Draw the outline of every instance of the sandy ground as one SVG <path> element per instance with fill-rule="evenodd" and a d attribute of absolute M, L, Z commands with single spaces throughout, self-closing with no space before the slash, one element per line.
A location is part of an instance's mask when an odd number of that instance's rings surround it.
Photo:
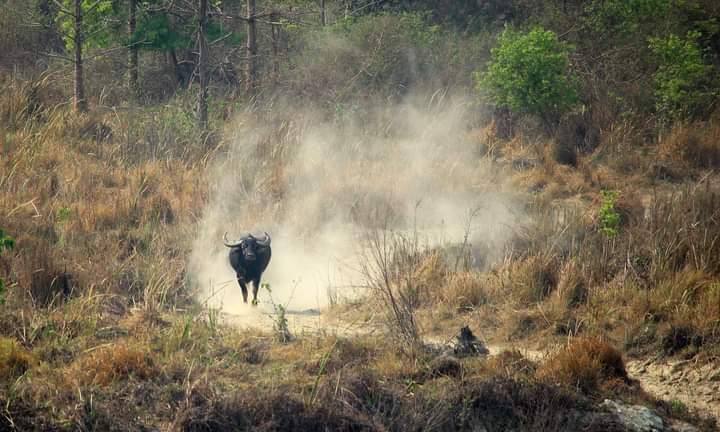
<path fill-rule="evenodd" d="M 285 312 L 285 317 L 289 331 L 293 336 L 314 335 L 336 335 L 347 336 L 372 334 L 380 329 L 380 324 L 372 320 L 360 322 L 350 322 L 340 319 L 336 316 L 330 316 L 315 308 L 303 309 L 296 309 L 288 308 Z M 242 327 L 252 327 L 267 330 L 273 330 L 279 316 L 273 310 L 273 306 L 265 304 L 254 308 L 248 307 L 242 314 L 234 313 L 223 313 L 224 321 L 231 325 Z"/>
<path fill-rule="evenodd" d="M 712 416 L 720 423 L 720 365 L 717 361 L 705 364 L 699 365 L 692 361 L 662 360 L 631 361 L 627 363 L 627 370 L 632 378 L 639 380 L 643 388 L 649 393 L 659 398 L 670 401 L 676 400 L 681 402 L 690 408 Z"/>

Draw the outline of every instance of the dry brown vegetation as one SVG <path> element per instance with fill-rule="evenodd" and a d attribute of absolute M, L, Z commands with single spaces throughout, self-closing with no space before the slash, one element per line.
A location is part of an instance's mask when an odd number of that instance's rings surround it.
<path fill-rule="evenodd" d="M 459 364 L 461 373 L 430 373 L 433 364 L 422 357 L 411 363 L 382 338 L 361 337 L 351 340 L 334 337 L 308 337 L 287 345 L 277 344 L 272 335 L 227 329 L 214 331 L 205 317 L 188 323 L 182 319 L 167 326 L 151 326 L 145 334 L 131 333 L 135 342 L 129 343 L 125 336 L 105 335 L 111 342 L 83 341 L 91 352 L 79 353 L 75 362 L 64 365 L 54 358 L 31 368 L 17 381 L 10 385 L 15 395 L 9 402 L 6 419 L 21 427 L 29 422 L 47 427 L 133 430 L 146 424 L 170 430 L 226 430 L 228 426 L 238 429 L 271 430 L 333 428 L 337 430 L 403 430 L 431 425 L 434 430 L 465 430 L 481 423 L 491 430 L 519 427 L 529 430 L 548 430 L 559 427 L 586 427 L 588 420 L 567 412 L 567 408 L 586 410 L 592 406 L 582 395 L 545 384 L 534 377 L 536 366 L 517 352 L 508 352 L 486 359 L 470 359 Z M 189 336 L 173 343 L 166 342 L 180 326 Z"/>
<path fill-rule="evenodd" d="M 529 217 L 519 226 L 499 261 L 472 264 L 466 256 L 485 253 L 482 245 L 462 245 L 460 255 L 438 246 L 427 251 L 407 237 L 393 238 L 394 249 L 377 249 L 375 289 L 383 295 L 396 338 L 305 335 L 288 344 L 279 344 L 271 334 L 229 328 L 218 321 L 217 312 L 196 303 L 186 277 L 186 260 L 200 213 L 208 200 L 207 165 L 224 150 L 222 136 L 201 141 L 166 126 L 172 108 L 141 117 L 145 123 L 130 129 L 129 112 L 95 112 L 79 116 L 53 104 L 53 91 L 41 83 L 10 81 L 1 97 L 0 226 L 18 240 L 15 249 L 0 254 L 0 275 L 8 284 L 6 303 L 0 307 L 0 401 L 4 408 L 0 429 L 83 430 L 136 430 L 145 427 L 167 430 L 410 430 L 470 430 L 481 425 L 488 430 L 622 430 L 609 418 L 586 416 L 604 396 L 653 403 L 626 375 L 621 351 L 631 355 L 658 353 L 717 360 L 720 335 L 720 188 L 712 172 L 716 129 L 713 123 L 675 127 L 639 161 L 613 145 L 621 138 L 608 133 L 594 150 L 577 154 L 570 167 L 552 140 L 522 132 L 505 141 L 490 128 L 469 134 L 516 184 Z M 468 323 L 494 342 L 562 343 L 562 347 L 542 362 L 526 358 L 518 351 L 506 351 L 486 359 L 438 358 L 422 351 L 421 338 L 429 333 L 446 337 Z M 293 121 L 277 123 L 252 157 L 266 162 L 264 172 L 248 171 L 265 193 L 252 205 L 256 219 L 271 211 L 266 203 L 286 198 L 288 153 L 298 138 Z M 616 236 L 602 233 L 602 188 L 621 192 L 614 206 L 621 222 Z M 657 153 L 676 176 L 659 178 L 649 162 Z M 378 198 L 377 206 L 387 210 L 395 204 Z M 365 302 L 365 309 L 377 309 L 376 297 Z M 357 220 L 370 221 L 372 214 L 357 214 Z"/>
<path fill-rule="evenodd" d="M 0 379 L 5 380 L 15 379 L 25 373 L 36 361 L 30 353 L 15 340 L 11 338 L 2 337 L 0 340 Z"/>
<path fill-rule="evenodd" d="M 77 361 L 77 373 L 80 381 L 89 384 L 104 386 L 116 381 L 132 377 L 141 380 L 147 380 L 153 377 L 157 373 L 150 354 L 143 351 L 139 348 L 130 346 L 126 343 L 102 345 Z"/>
<path fill-rule="evenodd" d="M 716 169 L 720 164 L 720 128 L 716 120 L 708 123 L 680 124 L 673 127 L 660 143 L 659 148 L 659 155 L 673 165 L 677 172 L 686 172 L 690 169 Z"/>
<path fill-rule="evenodd" d="M 541 367 L 538 372 L 538 377 L 560 385 L 567 385 L 576 387 L 585 394 L 597 393 L 602 386 L 611 383 L 615 380 L 628 381 L 628 377 L 622 356 L 616 349 L 607 343 L 594 338 L 579 338 L 570 341 L 568 345 L 552 355 Z"/>

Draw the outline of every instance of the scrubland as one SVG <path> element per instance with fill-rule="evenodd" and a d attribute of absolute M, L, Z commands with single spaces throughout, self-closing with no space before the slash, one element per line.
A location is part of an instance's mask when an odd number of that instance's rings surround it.
<path fill-rule="evenodd" d="M 290 343 L 279 342 L 273 329 L 228 326 L 220 311 L 199 301 L 186 268 L 203 208 L 214 198 L 208 185 L 212 162 L 222 155 L 223 140 L 173 158 L 140 160 L 126 145 L 127 121 L 115 113 L 70 114 L 63 109 L 41 110 L 19 121 L 6 107 L 4 122 L 23 122 L 3 134 L 2 227 L 16 238 L 15 248 L 2 252 L 3 278 L 8 282 L 3 307 L 0 370 L 3 380 L 3 429 L 129 430 L 330 429 L 356 430 L 471 429 L 483 424 L 488 430 L 623 429 L 610 419 L 590 415 L 604 398 L 617 398 L 662 408 L 667 415 L 676 415 L 672 405 L 649 396 L 625 373 L 624 357 L 661 355 L 716 360 L 720 311 L 717 179 L 704 167 L 717 132 L 713 122 L 675 127 L 658 146 L 641 150 L 654 156 L 616 152 L 602 145 L 572 169 L 552 158 L 553 141 L 528 144 L 521 135 L 508 142 L 494 137 L 493 125 L 468 131 L 467 139 L 514 192 L 512 202 L 520 202 L 525 216 L 514 224 L 506 244 L 460 242 L 422 247 L 421 233 L 368 230 L 370 234 L 392 236 L 394 248 L 378 250 L 391 280 L 385 287 L 368 272 L 363 296 L 332 306 L 329 313 L 348 322 L 388 306 L 383 289 L 400 290 L 397 300 L 407 315 L 379 317 L 395 334 L 399 324 L 415 336 L 398 340 L 379 334 L 300 334 Z M 533 347 L 548 352 L 542 359 L 530 359 L 512 348 L 484 359 L 438 358 L 419 347 L 423 338 L 448 338 L 468 324 L 487 342 Z M 283 200 L 283 161 L 280 152 L 268 152 L 256 184 Z M 22 106 L 23 83 L 8 81 L 5 107 Z M 611 233 L 601 231 L 609 213 L 619 215 Z M 657 177 L 657 166 L 676 173 L 672 179 Z M 181 146 L 186 136 L 169 136 L 168 143 Z M 602 196 L 601 190 L 621 190 L 616 197 Z M 487 247 L 502 247 L 502 253 L 488 254 Z"/>
<path fill-rule="evenodd" d="M 652 81 L 647 49 L 625 33 L 575 28 L 563 35 L 578 45 L 571 59 L 579 75 L 577 105 L 558 116 L 497 107 L 474 89 L 503 21 L 561 29 L 574 20 L 571 5 L 554 15 L 536 2 L 517 1 L 481 16 L 487 26 L 463 33 L 428 24 L 434 15 L 375 11 L 349 20 L 336 11 L 335 25 L 319 30 L 288 26 L 281 42 L 289 54 L 280 64 L 260 64 L 267 76 L 258 95 L 239 96 L 234 86 L 216 79 L 211 95 L 209 128 L 199 128 L 194 119 L 195 83 L 173 84 L 161 54 L 146 54 L 142 99 L 129 103 L 122 85 L 121 54 L 108 54 L 88 66 L 90 112 L 73 112 L 69 105 L 68 72 L 51 63 L 23 74 L 0 62 L 0 374 L 0 430 L 485 430 L 489 431 L 628 430 L 603 404 L 606 399 L 649 407 L 670 423 L 683 420 L 702 430 L 716 430 L 715 419 L 676 400 L 649 395 L 625 368 L 627 360 L 687 359 L 698 365 L 718 365 L 720 350 L 720 117 L 711 92 L 696 95 L 682 116 L 670 102 L 653 106 Z M 273 257 L 260 296 L 266 308 L 257 313 L 240 304 L 221 235 L 260 228 L 273 234 Z M 436 349 L 466 325 L 492 349 L 489 356 L 461 357 Z M 293 327 L 287 317 L 293 308 L 320 312 L 330 325 L 308 331 Z M 578 9 L 595 20 L 613 12 L 617 2 L 593 2 L 607 9 Z M 653 17 L 628 27 L 649 37 Z M 589 46 L 583 32 L 597 36 L 601 48 Z M 627 79 L 622 61 L 642 78 Z M 342 284 L 335 279 L 341 268 L 348 274 Z"/>

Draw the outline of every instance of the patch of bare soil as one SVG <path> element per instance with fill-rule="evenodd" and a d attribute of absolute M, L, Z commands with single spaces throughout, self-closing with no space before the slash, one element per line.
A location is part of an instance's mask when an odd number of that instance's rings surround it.
<path fill-rule="evenodd" d="M 649 360 L 629 361 L 626 366 L 629 374 L 632 378 L 639 380 L 643 388 L 649 393 L 657 397 L 671 402 L 678 401 L 691 409 L 707 415 L 711 415 L 720 422 L 720 362 L 716 361 L 698 366 L 694 361 L 684 360 Z"/>
<path fill-rule="evenodd" d="M 304 309 L 300 310 L 288 309 L 284 311 L 287 328 L 291 334 L 296 336 L 305 335 L 325 335 L 352 336 L 374 334 L 379 328 L 379 323 L 372 319 L 347 321 L 317 309 Z M 222 318 L 225 323 L 239 327 L 250 327 L 272 332 L 283 318 L 276 311 L 272 311 L 269 307 L 259 308 L 248 308 L 242 313 L 223 313 Z"/>

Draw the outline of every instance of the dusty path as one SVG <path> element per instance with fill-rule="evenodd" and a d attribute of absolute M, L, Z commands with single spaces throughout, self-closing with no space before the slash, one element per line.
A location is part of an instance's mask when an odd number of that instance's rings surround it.
<path fill-rule="evenodd" d="M 697 367 L 692 361 L 655 361 L 651 360 L 630 360 L 626 366 L 631 378 L 638 380 L 645 391 L 658 398 L 668 401 L 679 401 L 690 409 L 712 416 L 720 423 L 720 363 L 712 363 Z M 315 309 L 285 311 L 290 332 L 295 336 L 310 335 L 340 335 L 344 336 L 367 335 L 380 331 L 380 323 L 374 320 L 359 322 L 344 322 L 336 317 L 328 316 Z M 276 318 L 269 310 L 255 309 L 253 313 L 241 315 L 224 314 L 226 322 L 233 325 L 272 329 Z M 535 361 L 541 361 L 548 353 L 515 344 L 487 344 L 491 356 L 508 349 L 517 349 L 526 357 Z M 428 343 L 443 344 L 451 341 L 440 338 L 427 338 Z"/>
<path fill-rule="evenodd" d="M 640 381 L 642 387 L 649 393 L 659 398 L 669 401 L 676 400 L 682 402 L 685 406 L 703 413 L 711 415 L 720 423 L 720 365 L 716 362 L 698 366 L 692 361 L 650 361 L 628 361 L 627 370 L 631 377 Z"/>
<path fill-rule="evenodd" d="M 372 334 L 380 329 L 379 323 L 372 320 L 360 322 L 348 322 L 325 314 L 316 309 L 305 309 L 299 310 L 289 309 L 284 312 L 290 334 L 297 336 L 308 335 L 339 335 L 344 336 L 367 335 Z M 267 330 L 272 330 L 277 321 L 277 314 L 267 307 L 259 307 L 252 309 L 248 309 L 244 314 L 223 313 L 223 319 L 227 324 L 242 327 L 252 327 Z"/>

